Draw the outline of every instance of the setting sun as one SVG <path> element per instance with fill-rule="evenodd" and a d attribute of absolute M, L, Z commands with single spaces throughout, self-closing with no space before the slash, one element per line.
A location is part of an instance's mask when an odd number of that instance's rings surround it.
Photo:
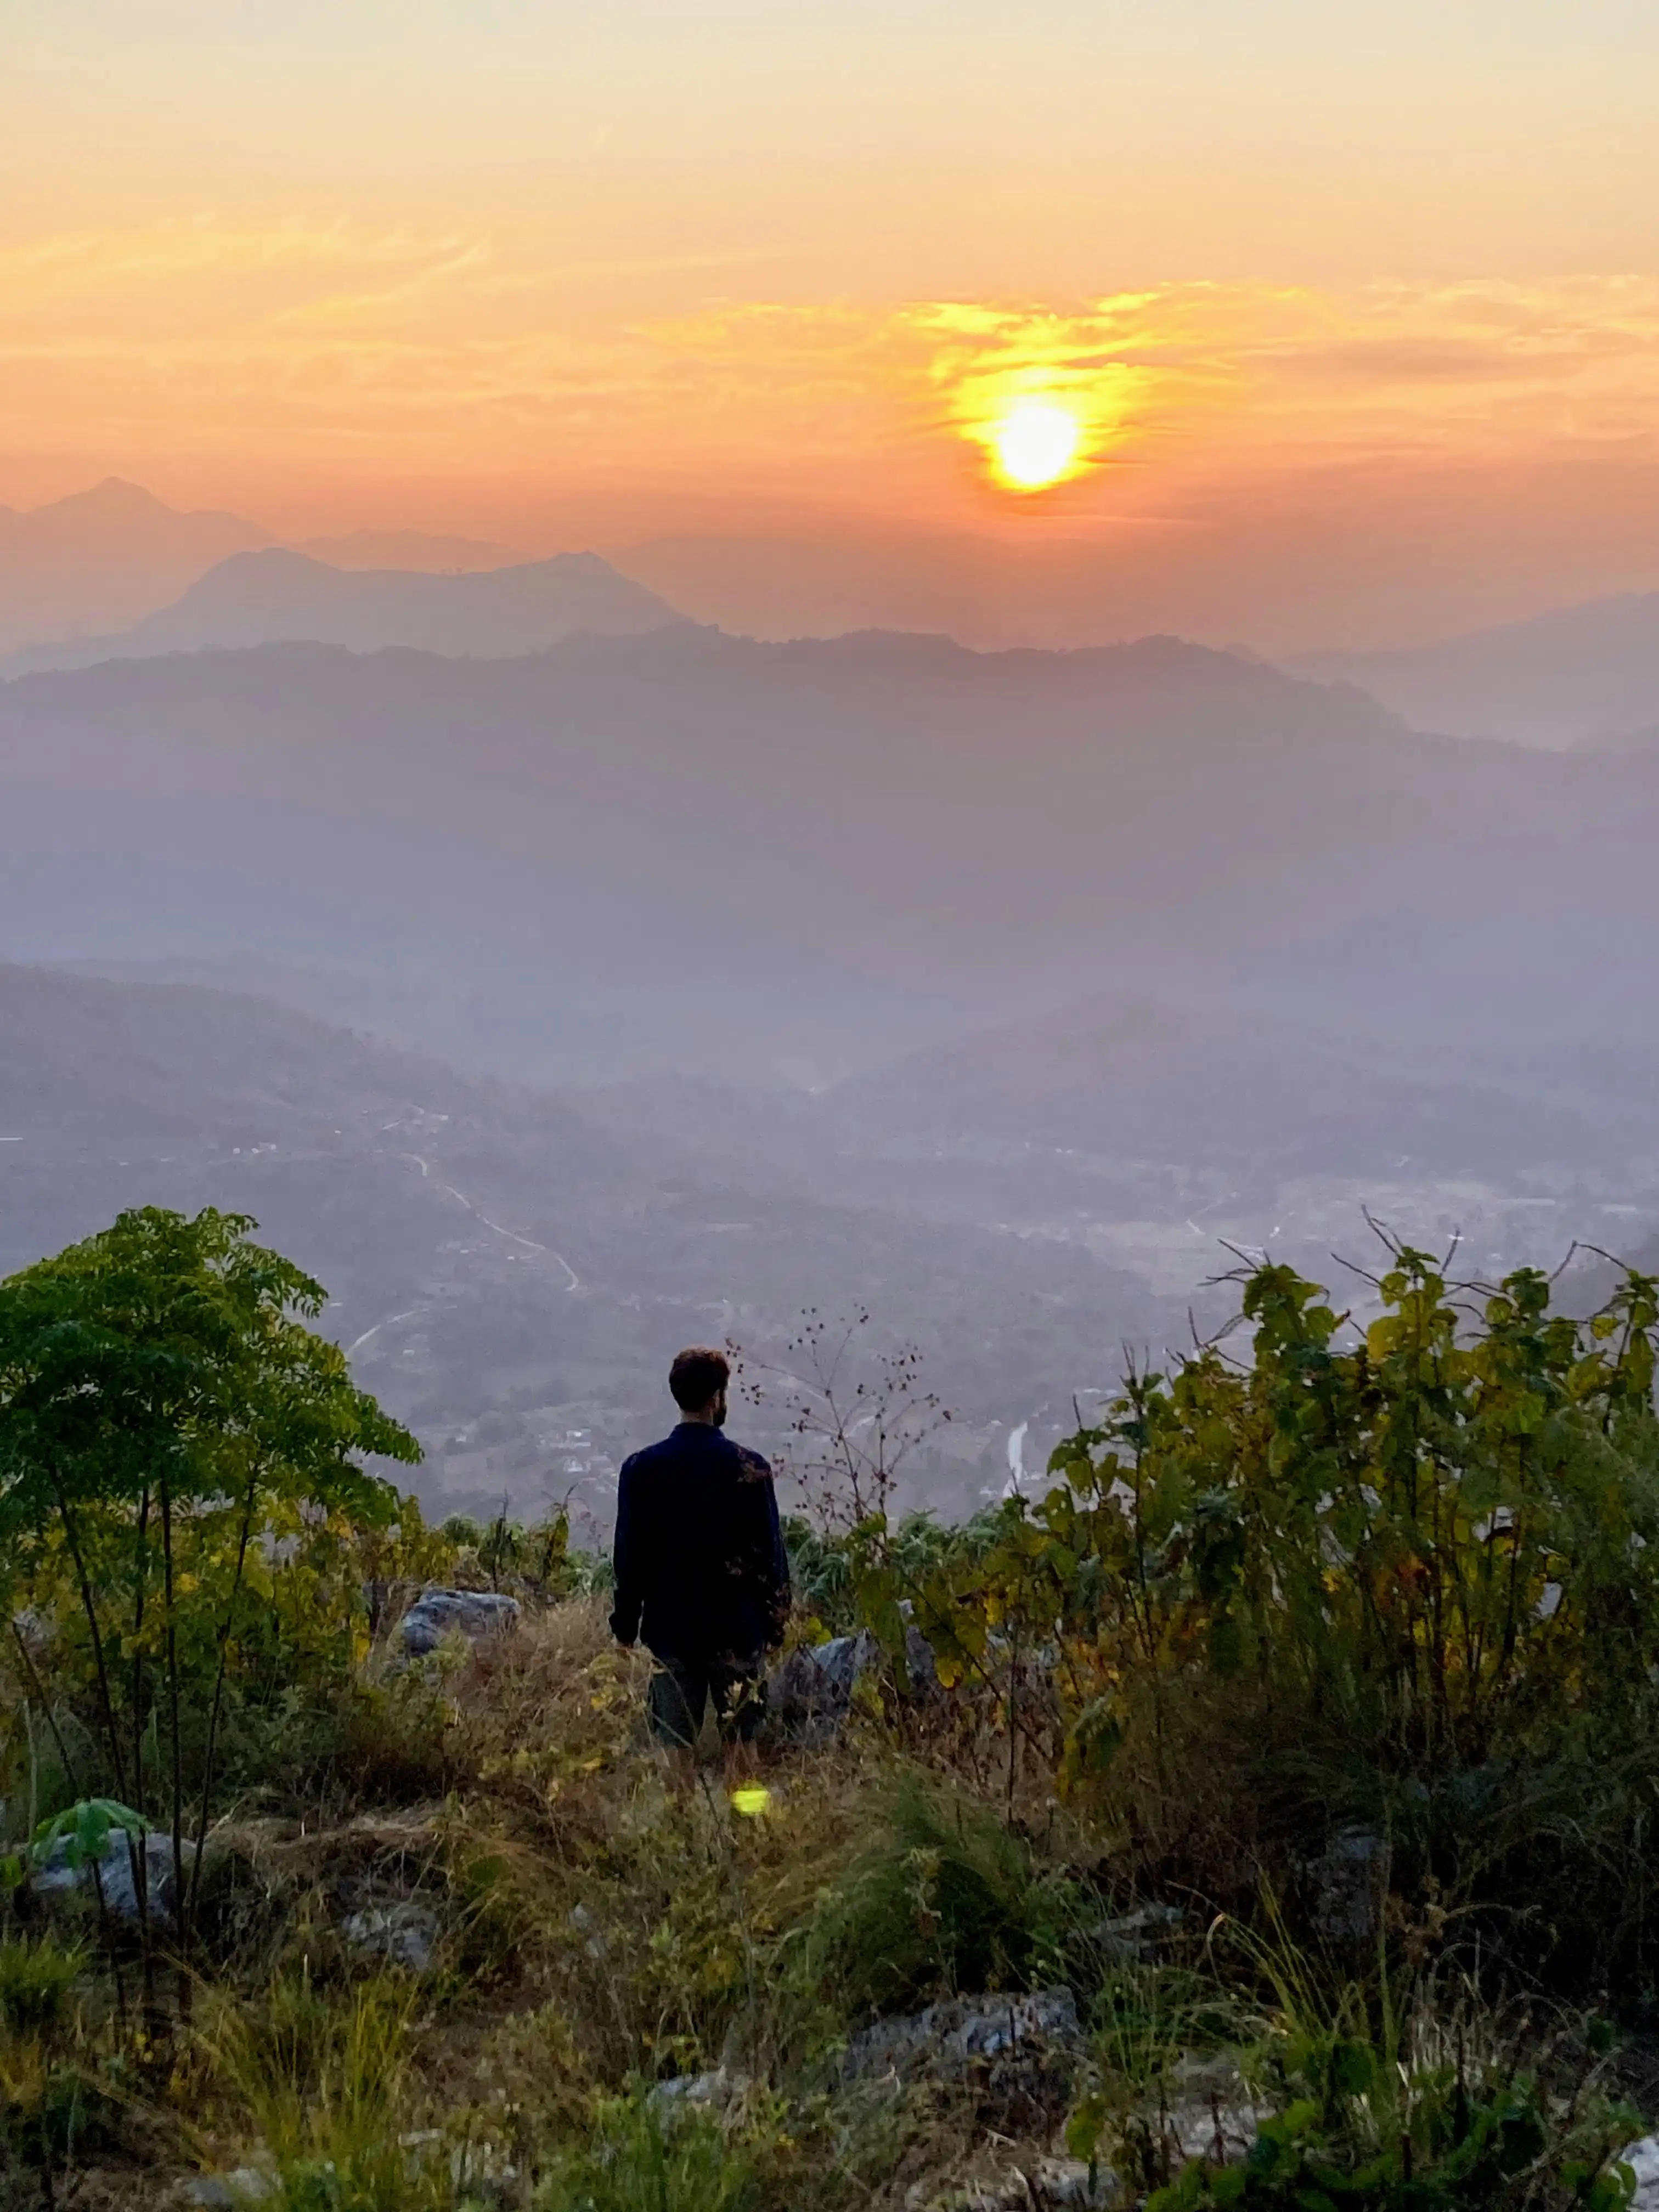
<path fill-rule="evenodd" d="M 1015 403 L 993 426 L 991 443 L 998 475 L 1012 488 L 1021 490 L 1038 490 L 1058 482 L 1073 471 L 1082 441 L 1082 427 L 1078 416 L 1063 404 L 1050 399 L 1029 398 Z"/>

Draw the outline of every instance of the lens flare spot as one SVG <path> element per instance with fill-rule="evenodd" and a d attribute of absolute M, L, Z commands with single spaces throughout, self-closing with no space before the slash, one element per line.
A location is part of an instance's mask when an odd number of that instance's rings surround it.
<path fill-rule="evenodd" d="M 993 423 L 990 442 L 994 467 L 1000 478 L 1012 489 L 1034 492 L 1061 481 L 1076 469 L 1083 443 L 1083 426 L 1077 414 L 1058 400 L 1030 397 L 1014 403 Z"/>

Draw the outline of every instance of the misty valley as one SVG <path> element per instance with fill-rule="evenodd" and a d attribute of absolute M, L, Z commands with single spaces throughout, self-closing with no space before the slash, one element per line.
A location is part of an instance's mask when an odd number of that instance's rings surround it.
<path fill-rule="evenodd" d="M 734 1341 L 758 1373 L 781 1366 L 805 1311 L 856 1316 L 868 1356 L 912 1346 L 952 1420 L 905 1469 L 906 1501 L 957 1518 L 1042 1472 L 1050 1447 L 1136 1358 L 1206 1338 L 1231 1320 L 1242 1257 L 1267 1252 L 1321 1279 L 1362 1321 L 1374 1310 L 1372 1215 L 1476 1280 L 1537 1263 L 1595 1292 L 1613 1255 L 1640 1260 L 1659 1214 L 1651 1103 L 1659 1037 L 1651 976 L 1659 793 L 1659 601 L 1613 606 L 1596 663 L 1623 652 L 1616 727 L 1605 680 L 1577 726 L 1501 728 L 1504 682 L 1540 700 L 1570 690 L 1591 617 L 1565 623 L 1547 684 L 1547 624 L 1468 644 L 1495 704 L 1418 730 L 1367 663 L 1290 672 L 1164 637 L 1107 649 L 973 653 L 943 639 L 878 633 L 769 645 L 700 627 L 595 556 L 451 574 L 352 568 L 273 548 L 212 561 L 218 517 L 180 598 L 146 610 L 139 581 L 112 594 L 137 627 L 16 646 L 0 714 L 0 1267 L 18 1267 L 141 1202 L 245 1211 L 330 1289 L 326 1328 L 426 1451 L 416 1482 L 433 1510 L 538 1511 L 565 1498 L 601 1540 L 619 1462 L 654 1425 L 665 1359 L 682 1340 Z M 156 508 L 173 566 L 187 519 Z"/>

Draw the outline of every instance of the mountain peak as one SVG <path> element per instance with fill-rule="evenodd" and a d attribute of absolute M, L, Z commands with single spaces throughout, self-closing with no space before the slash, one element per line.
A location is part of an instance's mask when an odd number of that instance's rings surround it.
<path fill-rule="evenodd" d="M 125 633 L 73 637 L 25 649 L 3 662 L 6 675 L 163 653 L 303 641 L 372 653 L 399 647 L 463 657 L 512 658 L 540 653 L 582 632 L 619 637 L 678 625 L 677 611 L 592 554 L 566 555 L 506 568 L 447 574 L 410 570 L 340 569 L 289 546 L 268 545 L 234 551 L 194 579 L 178 599 Z"/>
<path fill-rule="evenodd" d="M 112 474 L 84 491 L 69 495 L 50 505 L 60 511 L 66 509 L 126 514 L 178 513 L 146 488 Z"/>
<path fill-rule="evenodd" d="M 270 533 L 256 523 L 227 512 L 176 508 L 140 484 L 112 474 L 82 489 L 22 511 L 0 510 L 0 656 L 56 638 L 114 633 L 169 604 L 207 568 L 236 550 L 270 543 Z"/>

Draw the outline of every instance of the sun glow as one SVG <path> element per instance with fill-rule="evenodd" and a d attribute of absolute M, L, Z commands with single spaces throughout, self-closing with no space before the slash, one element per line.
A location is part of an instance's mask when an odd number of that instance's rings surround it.
<path fill-rule="evenodd" d="M 1019 491 L 1036 491 L 1058 483 L 1074 471 L 1083 441 L 1083 426 L 1077 413 L 1054 399 L 1030 398 L 1015 402 L 991 426 L 990 447 L 997 475 L 1008 487 Z"/>

